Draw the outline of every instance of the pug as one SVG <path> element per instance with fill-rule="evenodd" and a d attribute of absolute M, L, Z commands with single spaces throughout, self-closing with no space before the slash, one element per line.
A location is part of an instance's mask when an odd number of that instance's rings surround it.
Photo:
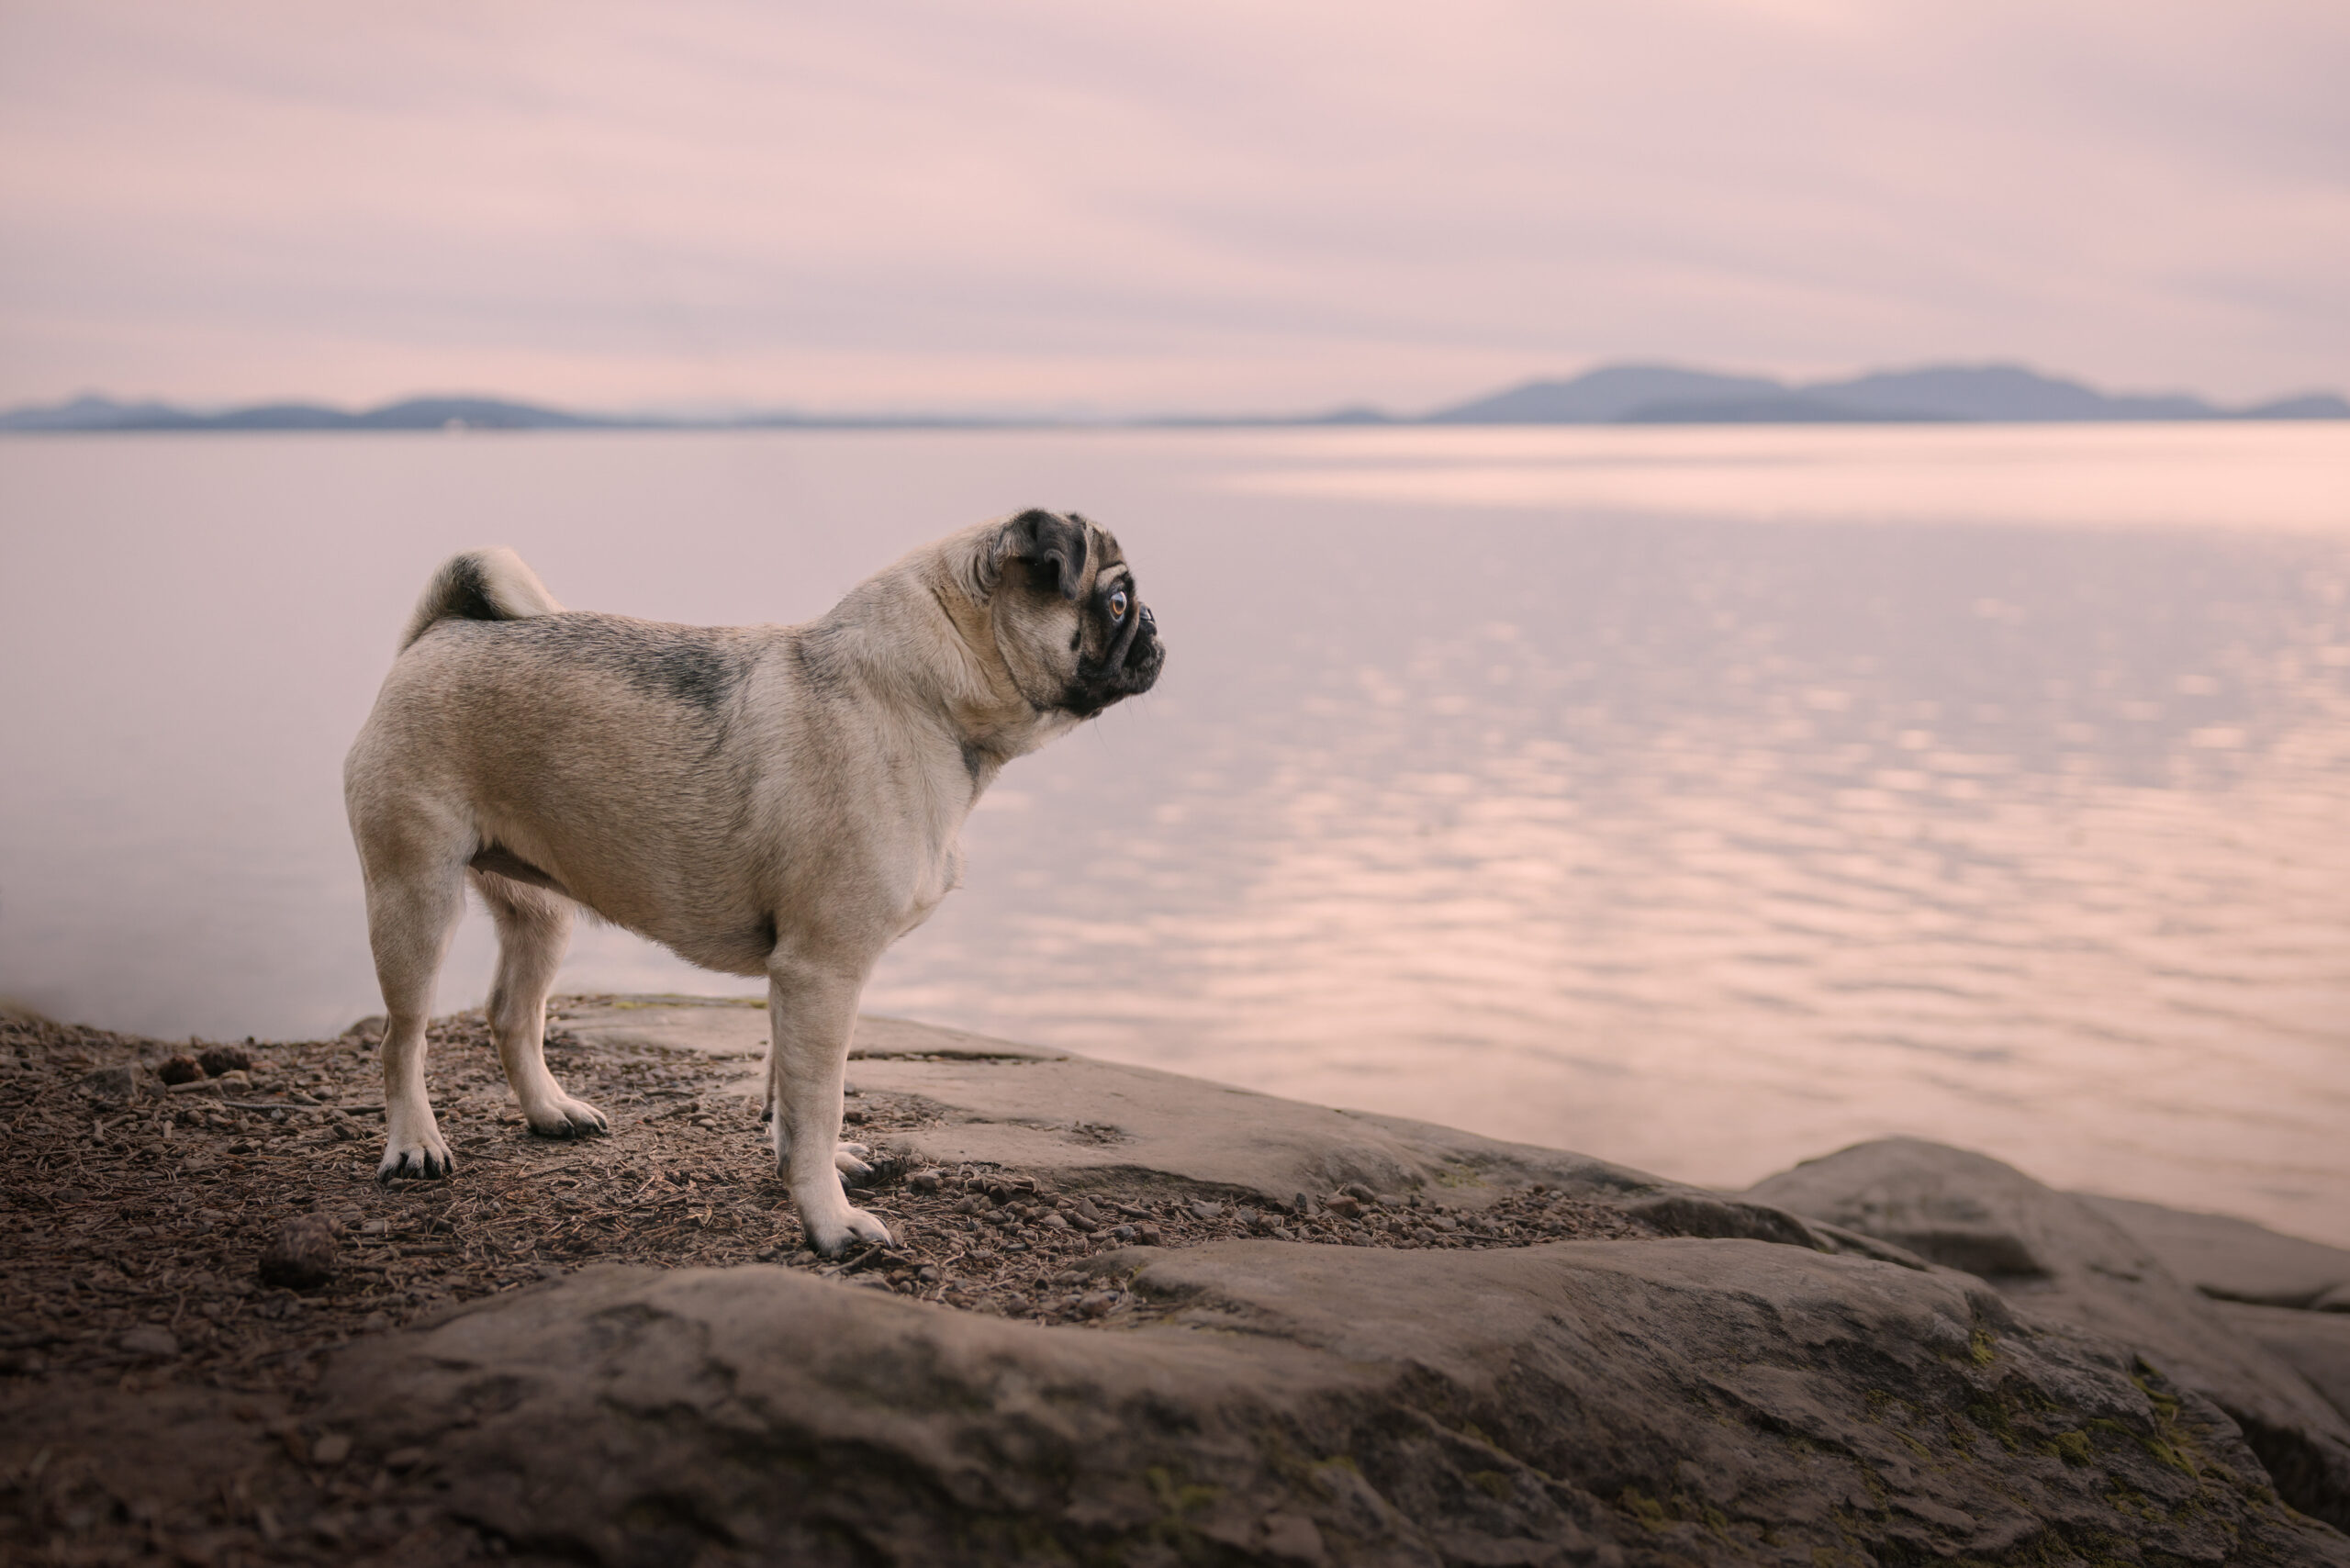
<path fill-rule="evenodd" d="M 435 573 L 402 634 L 394 665 L 344 765 L 346 804 L 364 877 L 370 939 L 387 1017 L 383 1044 L 387 1137 L 378 1178 L 447 1176 L 455 1165 L 426 1093 L 424 1036 L 436 981 L 470 879 L 496 922 L 500 951 L 487 1014 L 504 1070 L 532 1132 L 562 1138 L 606 1129 L 606 1114 L 566 1093 L 543 1063 L 544 1004 L 582 907 L 710 969 L 767 979 L 771 1029 L 766 1088 L 773 1149 L 811 1244 L 830 1255 L 854 1241 L 888 1243 L 887 1227 L 844 1195 L 866 1148 L 839 1143 L 845 1057 L 863 985 L 884 950 L 923 921 L 960 879 L 959 829 L 1004 765 L 1156 683 L 1165 649 L 1115 537 L 1080 516 L 1031 510 L 923 546 L 856 587 L 822 618 L 800 626 L 693 627 L 564 609 L 512 551 L 490 548 L 454 556 Z"/>

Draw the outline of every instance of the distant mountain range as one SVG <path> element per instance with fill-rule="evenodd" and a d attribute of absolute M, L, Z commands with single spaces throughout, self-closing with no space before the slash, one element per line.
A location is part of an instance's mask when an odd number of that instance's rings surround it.
<path fill-rule="evenodd" d="M 1649 365 L 1610 366 L 1565 381 L 1536 381 L 1430 414 L 1418 422 L 1449 424 L 1772 423 L 2129 421 L 2236 419 L 2295 420 L 2350 418 L 2350 402 L 2332 394 L 2305 395 L 2239 409 L 2225 409 L 2187 395 L 2117 396 L 2017 365 L 1938 366 L 1804 384 Z"/>
<path fill-rule="evenodd" d="M 1569 380 L 1537 380 L 1421 416 L 1401 416 L 1361 406 L 1310 416 L 1197 418 L 1117 421 L 1136 425 L 1256 426 L 1354 424 L 1508 425 L 2018 422 L 2350 419 L 2350 401 L 2331 393 L 2312 393 L 2240 409 L 2225 409 L 2188 395 L 2113 395 L 2016 365 L 1943 365 L 1807 384 L 1652 365 L 1626 364 L 1601 368 Z M 158 402 L 125 403 L 86 395 L 65 403 L 0 412 L 0 431 L 26 432 L 789 428 L 976 428 L 1072 424 L 1088 421 L 901 416 L 820 416 L 778 413 L 710 419 L 590 415 L 487 398 L 419 398 L 356 412 L 309 403 L 275 403 L 206 414 Z"/>

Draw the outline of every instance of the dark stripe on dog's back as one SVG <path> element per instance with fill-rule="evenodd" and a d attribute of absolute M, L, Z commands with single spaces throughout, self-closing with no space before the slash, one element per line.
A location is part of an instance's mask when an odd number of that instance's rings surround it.
<path fill-rule="evenodd" d="M 726 707 L 749 672 L 750 661 L 724 630 L 641 622 L 588 612 L 564 612 L 500 622 L 493 634 L 498 644 L 539 657 L 581 665 L 619 676 L 646 694 L 669 700 L 715 718 Z"/>

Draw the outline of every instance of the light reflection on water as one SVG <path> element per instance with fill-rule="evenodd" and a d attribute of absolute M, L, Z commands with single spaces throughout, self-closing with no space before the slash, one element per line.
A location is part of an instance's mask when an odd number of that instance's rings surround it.
<path fill-rule="evenodd" d="M 125 730 L 140 661 L 50 661 L 46 702 L 7 685 L 11 726 L 50 743 L 0 776 L 0 986 L 68 1014 L 162 1031 L 310 1033 L 370 1010 L 355 884 L 329 781 L 404 603 L 439 553 L 493 536 L 518 543 L 568 601 L 695 620 L 799 618 L 907 543 L 1030 500 L 1093 509 L 1120 532 L 1171 642 L 1161 690 L 1009 772 L 969 828 L 968 887 L 883 964 L 869 1006 L 1593 1152 L 1696 1181 L 1735 1185 L 1853 1139 L 1903 1130 L 1991 1149 L 2055 1182 L 2248 1215 L 2350 1243 L 2350 433 L 2309 427 L 1869 431 L 1355 431 L 1159 436 L 577 437 L 498 442 L 19 443 L 0 449 L 10 514 L 96 532 L 158 543 L 140 502 L 199 513 L 130 607 L 230 646 L 214 687 L 233 693 L 271 639 L 195 604 L 188 585 L 229 576 L 352 600 L 335 615 L 289 610 L 316 661 L 270 678 L 299 711 L 242 733 L 220 767 L 151 775 Z M 567 985 L 733 990 L 618 933 L 584 937 Z M 472 921 L 443 1005 L 479 994 L 487 933 Z M 170 979 L 105 958 L 125 929 Z M 90 891 L 92 869 L 139 887 L 138 909 Z"/>

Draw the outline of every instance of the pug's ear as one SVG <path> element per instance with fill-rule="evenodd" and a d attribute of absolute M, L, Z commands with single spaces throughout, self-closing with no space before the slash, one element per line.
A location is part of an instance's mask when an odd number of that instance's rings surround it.
<path fill-rule="evenodd" d="M 1066 517 L 1032 508 L 1003 524 L 996 539 L 986 586 L 991 590 L 1005 561 L 1015 558 L 1026 561 L 1040 577 L 1055 586 L 1065 599 L 1074 601 L 1080 596 L 1090 559 L 1090 531 L 1082 519 L 1073 514 Z"/>

